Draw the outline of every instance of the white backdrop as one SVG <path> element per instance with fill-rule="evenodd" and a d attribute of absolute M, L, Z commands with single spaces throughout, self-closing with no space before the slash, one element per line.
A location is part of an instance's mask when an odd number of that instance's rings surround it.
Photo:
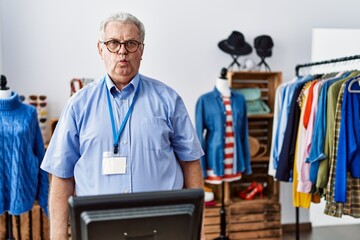
<path fill-rule="evenodd" d="M 247 42 L 253 46 L 253 40 L 257 35 L 269 34 L 274 40 L 273 56 L 267 60 L 273 71 L 283 71 L 283 78 L 286 82 L 294 76 L 296 64 L 311 61 L 311 28 L 319 27 L 357 28 L 360 22 L 358 11 L 360 4 L 358 0 L 306 0 L 300 1 L 278 0 L 258 0 L 254 1 L 236 0 L 211 1 L 205 0 L 183 0 L 179 1 L 159 0 L 104 0 L 100 1 L 78 0 L 33 0 L 29 1 L 17 0 L 0 0 L 1 42 L 3 74 L 7 76 L 12 89 L 24 95 L 35 94 L 44 94 L 48 96 L 48 108 L 49 116 L 58 117 L 70 94 L 69 81 L 75 77 L 98 78 L 104 74 L 104 69 L 97 52 L 96 46 L 99 21 L 111 13 L 121 11 L 131 12 L 144 22 L 146 30 L 145 49 L 141 70 L 143 74 L 157 78 L 176 89 L 183 98 L 193 120 L 196 101 L 200 95 L 212 89 L 222 67 L 230 65 L 231 58 L 217 47 L 218 42 L 228 37 L 234 29 L 243 33 Z M 291 184 L 281 184 L 282 223 L 291 223 L 295 222 L 295 211 L 292 205 Z M 301 211 L 301 222 L 309 221 L 308 210 Z M 248 57 L 259 63 L 259 58 L 253 53 Z M 245 57 L 241 57 L 238 61 L 243 62 Z"/>

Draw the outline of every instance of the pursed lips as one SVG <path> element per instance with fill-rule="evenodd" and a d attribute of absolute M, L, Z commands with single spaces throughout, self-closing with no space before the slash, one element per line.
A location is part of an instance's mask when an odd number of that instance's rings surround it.
<path fill-rule="evenodd" d="M 119 61 L 120 65 L 126 64 L 129 62 L 125 59 L 122 59 Z"/>

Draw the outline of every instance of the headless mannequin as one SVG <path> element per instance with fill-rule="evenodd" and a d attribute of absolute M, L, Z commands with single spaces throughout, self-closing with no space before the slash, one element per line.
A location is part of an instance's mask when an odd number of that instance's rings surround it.
<path fill-rule="evenodd" d="M 1 79 L 0 92 L 0 99 L 6 99 L 11 97 L 11 89 L 8 87 L 6 87 L 7 81 L 5 76 L 3 75 L 1 75 Z"/>
<path fill-rule="evenodd" d="M 217 90 L 221 93 L 222 96 L 229 97 L 230 95 L 230 90 L 227 78 L 226 77 L 227 73 L 227 69 L 226 68 L 222 68 L 221 72 L 220 77 L 216 79 L 216 86 Z"/>

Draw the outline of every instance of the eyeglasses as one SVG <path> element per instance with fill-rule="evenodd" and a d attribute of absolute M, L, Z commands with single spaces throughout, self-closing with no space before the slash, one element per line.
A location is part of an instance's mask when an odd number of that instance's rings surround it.
<path fill-rule="evenodd" d="M 39 99 L 43 101 L 46 100 L 47 96 L 43 95 L 38 96 L 36 95 L 31 95 L 29 96 L 30 100 L 35 101 L 39 98 Z"/>
<path fill-rule="evenodd" d="M 29 102 L 29 104 L 35 107 L 38 107 L 39 106 L 43 108 L 46 107 L 47 103 L 45 102 L 39 102 L 41 103 L 35 102 Z"/>
<path fill-rule="evenodd" d="M 106 42 L 98 41 L 101 43 L 105 44 L 108 50 L 112 53 L 118 53 L 121 48 L 121 45 L 124 45 L 125 49 L 130 53 L 133 53 L 137 51 L 139 47 L 142 43 L 138 41 L 134 40 L 132 40 L 121 42 L 117 40 L 111 39 L 113 40 L 105 41 Z"/>

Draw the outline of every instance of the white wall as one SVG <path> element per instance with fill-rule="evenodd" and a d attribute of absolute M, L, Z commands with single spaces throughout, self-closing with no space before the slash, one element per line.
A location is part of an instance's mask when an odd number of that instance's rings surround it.
<path fill-rule="evenodd" d="M 311 58 L 311 29 L 315 27 L 327 27 L 354 28 L 358 27 L 360 16 L 358 12 L 360 5 L 356 0 L 319 0 L 315 1 L 263 0 L 252 1 L 236 0 L 211 1 L 205 0 L 183 0 L 179 1 L 157 0 L 111 0 L 93 1 L 79 0 L 75 1 L 67 0 L 56 1 L 36 0 L 27 1 L 15 0 L 0 0 L 0 14 L 2 21 L 2 54 L 3 72 L 7 75 L 10 87 L 22 94 L 48 94 L 49 116 L 58 116 L 70 94 L 69 81 L 75 77 L 87 77 L 98 78 L 105 73 L 96 49 L 97 34 L 99 22 L 110 13 L 122 10 L 131 12 L 144 22 L 146 29 L 145 51 L 141 69 L 143 74 L 157 78 L 176 89 L 182 96 L 192 118 L 194 117 L 195 103 L 200 95 L 212 89 L 221 68 L 229 65 L 232 59 L 217 47 L 218 42 L 228 37 L 232 30 L 238 30 L 244 34 L 247 42 L 253 45 L 253 38 L 264 33 L 272 36 L 275 44 L 272 57 L 267 60 L 273 71 L 283 71 L 284 82 L 291 79 L 295 72 L 294 68 L 296 64 L 309 62 Z M 281 184 L 282 223 L 291 223 L 295 221 L 295 211 L 292 205 L 291 184 Z M 302 210 L 299 221 L 309 221 L 308 210 Z M 251 58 L 258 62 L 259 58 L 253 53 Z"/>
<path fill-rule="evenodd" d="M 360 29 L 316 28 L 312 32 L 312 61 L 319 61 L 347 56 L 360 55 Z M 344 224 L 360 224 L 360 219 L 356 219 L 352 217 L 345 215 L 341 218 L 336 218 L 323 214 L 325 206 L 325 202 L 321 202 L 320 204 L 313 204 L 310 209 L 310 220 L 313 226 L 335 225 Z M 360 69 L 360 61 L 358 60 L 337 64 L 329 64 L 324 66 L 321 70 L 314 68 L 313 71 L 318 71 L 317 73 L 323 72 L 344 71 L 342 70 Z"/>
<path fill-rule="evenodd" d="M 358 29 L 340 28 L 314 28 L 312 31 L 312 46 L 311 57 L 312 61 L 320 61 L 329 59 L 340 58 L 346 56 L 360 55 L 360 25 L 357 25 Z M 344 68 L 348 67 L 349 62 L 347 62 L 337 67 L 342 67 Z M 329 65 L 330 69 L 338 66 Z M 354 61 L 359 65 L 359 61 Z"/>

